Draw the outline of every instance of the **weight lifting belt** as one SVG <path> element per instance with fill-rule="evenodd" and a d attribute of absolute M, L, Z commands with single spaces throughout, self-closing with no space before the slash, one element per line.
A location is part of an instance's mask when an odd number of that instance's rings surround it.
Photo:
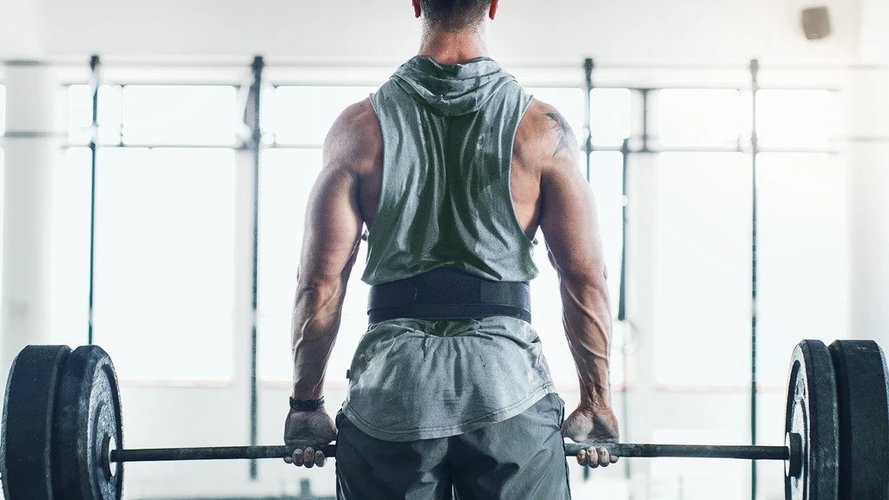
<path fill-rule="evenodd" d="M 400 318 L 433 320 L 456 319 L 478 319 L 493 316 L 509 316 L 531 323 L 530 290 L 528 282 L 508 282 L 488 280 L 455 269 L 439 268 L 409 278 L 372 286 L 370 292 L 368 306 L 369 324 Z"/>

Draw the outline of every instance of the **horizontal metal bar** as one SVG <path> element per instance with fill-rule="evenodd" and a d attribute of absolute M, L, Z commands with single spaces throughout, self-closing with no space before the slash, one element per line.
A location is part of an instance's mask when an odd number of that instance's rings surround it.
<path fill-rule="evenodd" d="M 250 60 L 245 58 L 243 62 L 231 60 L 220 61 L 204 60 L 180 60 L 170 61 L 144 60 L 111 60 L 110 68 L 158 68 L 162 69 L 173 68 L 217 69 L 240 68 L 250 69 Z M 32 60 L 8 59 L 0 61 L 0 66 L 49 66 L 63 68 L 82 68 L 89 69 L 89 57 L 63 58 Z M 107 59 L 103 58 L 103 66 L 108 66 Z"/>
<path fill-rule="evenodd" d="M 676 147 L 642 148 L 633 148 L 628 151 L 629 154 L 654 154 L 677 153 L 731 153 L 750 154 L 749 148 L 724 147 L 710 146 L 712 147 L 688 147 L 674 146 Z M 809 147 L 761 147 L 758 154 L 773 154 L 777 153 L 800 154 L 819 154 L 838 155 L 842 151 L 836 148 Z M 592 152 L 621 152 L 623 151 L 621 146 L 594 146 Z"/>
<path fill-rule="evenodd" d="M 588 445 L 576 443 L 565 444 L 566 455 L 573 456 L 581 449 L 591 446 L 606 448 L 611 453 L 619 457 L 632 458 L 655 458 L 660 457 L 683 458 L 743 459 L 748 460 L 788 460 L 790 456 L 789 448 L 782 446 L 717 445 L 686 445 L 664 444 L 630 444 L 626 443 L 614 444 L 602 444 Z"/>
<path fill-rule="evenodd" d="M 286 446 L 245 446 L 241 447 L 221 447 L 150 449 L 115 450 L 110 453 L 110 462 L 139 462 L 172 461 L 225 460 L 232 459 L 263 459 L 276 458 L 281 459 L 292 454 L 294 447 Z M 326 456 L 334 457 L 336 452 L 336 445 L 333 444 L 321 447 Z"/>
<path fill-rule="evenodd" d="M 597 84 L 593 90 L 627 90 L 638 93 L 645 92 L 657 92 L 667 90 L 732 90 L 740 92 L 749 92 L 749 87 L 727 84 L 710 84 L 708 85 L 696 84 L 658 85 L 654 86 L 630 85 L 608 84 Z M 826 91 L 834 93 L 838 93 L 842 89 L 834 87 L 813 85 L 811 86 L 795 85 L 790 84 L 786 85 L 760 86 L 759 90 L 815 91 Z M 531 89 L 540 88 L 577 88 L 583 91 L 584 89 L 578 86 L 556 85 L 528 85 L 527 87 Z"/>
<path fill-rule="evenodd" d="M 170 144 L 108 143 L 104 144 L 100 143 L 97 147 L 107 149 L 210 149 L 214 150 L 225 149 L 238 151 L 245 148 L 236 145 L 210 144 Z M 738 153 L 745 154 L 749 153 L 749 149 L 730 147 L 678 147 L 651 148 L 647 149 L 636 148 L 629 151 L 630 154 L 696 153 Z M 840 149 L 815 147 L 761 147 L 759 153 L 763 154 L 776 153 L 823 154 L 835 155 L 840 153 Z M 262 145 L 264 150 L 322 150 L 322 145 L 304 144 L 271 143 Z M 592 152 L 622 152 L 622 148 L 618 146 L 594 146 Z M 77 144 L 71 143 L 61 146 L 66 149 L 73 148 L 83 148 L 90 147 L 88 143 Z M 880 140 L 871 142 L 883 142 Z"/>
<path fill-rule="evenodd" d="M 67 132 L 51 131 L 16 130 L 8 130 L 3 134 L 0 137 L 8 139 L 52 139 L 67 138 L 69 134 Z"/>
<path fill-rule="evenodd" d="M 159 60 L 155 58 L 127 58 L 103 57 L 103 66 L 109 67 L 140 68 L 250 68 L 251 58 L 184 58 Z M 747 71 L 750 63 L 740 60 L 731 62 L 711 63 L 699 63 L 680 61 L 641 61 L 597 60 L 596 69 L 601 70 L 649 70 L 654 69 L 684 71 Z M 371 69 L 396 67 L 404 61 L 400 59 L 386 58 L 367 59 L 293 58 L 267 58 L 267 65 L 271 68 L 367 68 Z M 872 64 L 833 62 L 797 64 L 778 63 L 762 65 L 762 70 L 786 72 L 791 71 L 889 71 L 889 64 Z M 514 68 L 527 69 L 569 70 L 577 68 L 572 59 L 564 59 L 554 62 L 550 59 L 503 59 L 504 65 Z M 74 57 L 46 58 L 38 60 L 0 59 L 0 66 L 32 65 L 37 64 L 48 66 L 71 67 L 88 67 L 88 57 Z"/>
<path fill-rule="evenodd" d="M 565 456 L 574 456 L 581 450 L 591 446 L 605 448 L 618 457 L 629 458 L 650 458 L 661 457 L 684 458 L 741 459 L 750 460 L 788 460 L 790 456 L 789 448 L 782 446 L 730 446 L 692 445 L 606 443 L 589 445 L 577 443 L 565 443 Z M 219 447 L 115 450 L 110 453 L 111 462 L 192 461 L 201 460 L 252 459 L 284 458 L 291 455 L 294 448 L 289 446 L 247 446 L 243 447 Z M 326 457 L 336 457 L 336 444 L 330 444 L 321 448 Z"/>
<path fill-rule="evenodd" d="M 241 80 L 220 78 L 200 80 L 160 79 L 154 80 L 143 77 L 126 78 L 116 77 L 108 77 L 103 80 L 102 87 L 127 86 L 161 86 L 238 87 L 242 85 Z M 633 92 L 673 90 L 734 90 L 740 92 L 749 92 L 749 88 L 731 84 L 695 84 L 655 85 L 624 85 L 613 83 L 596 84 L 595 90 L 627 90 Z M 345 81 L 328 78 L 313 80 L 299 79 L 269 78 L 269 85 L 276 88 L 283 87 L 367 87 L 378 88 L 382 82 L 378 80 L 365 80 Z M 759 86 L 760 91 L 786 90 L 791 91 L 825 91 L 833 93 L 843 92 L 842 88 L 826 85 L 773 84 Z M 584 91 L 583 85 L 574 84 L 562 84 L 557 83 L 528 84 L 527 89 L 563 89 Z M 79 79 L 65 79 L 60 82 L 62 86 L 88 85 L 87 81 Z"/>
<path fill-rule="evenodd" d="M 229 150 L 238 151 L 246 149 L 242 146 L 231 144 L 182 144 L 168 143 L 164 144 L 158 143 L 146 144 L 136 143 L 97 143 L 98 149 L 186 149 L 191 150 L 196 149 L 219 150 Z M 80 144 L 74 143 L 70 143 L 62 146 L 67 149 L 74 148 L 88 148 L 90 143 L 84 143 Z"/>
<path fill-rule="evenodd" d="M 29 59 L 11 59 L 2 61 L 2 66 L 13 67 L 43 67 L 51 65 L 51 63 L 46 61 L 37 60 Z"/>

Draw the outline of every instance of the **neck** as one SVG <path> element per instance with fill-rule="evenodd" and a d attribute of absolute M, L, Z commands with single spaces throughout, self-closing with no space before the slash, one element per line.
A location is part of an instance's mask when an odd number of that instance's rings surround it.
<path fill-rule="evenodd" d="M 429 57 L 441 64 L 460 64 L 479 57 L 488 57 L 488 52 L 485 40 L 485 23 L 483 22 L 460 31 L 452 32 L 438 31 L 430 29 L 425 29 L 418 55 Z"/>

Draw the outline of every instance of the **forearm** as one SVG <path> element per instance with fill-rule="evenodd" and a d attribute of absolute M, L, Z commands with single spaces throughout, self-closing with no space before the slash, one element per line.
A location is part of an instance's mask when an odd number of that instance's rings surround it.
<path fill-rule="evenodd" d="M 292 322 L 293 393 L 295 399 L 310 400 L 319 399 L 323 394 L 323 388 L 326 369 L 340 323 L 343 299 L 345 294 L 345 283 L 338 281 L 329 283 L 309 285 L 301 283 L 298 287 Z"/>
<path fill-rule="evenodd" d="M 568 341 L 577 369 L 581 394 L 581 406 L 589 408 L 611 407 L 610 368 L 611 314 L 607 287 L 604 278 L 598 279 L 560 279 L 560 288 L 563 305 L 563 321 Z"/>

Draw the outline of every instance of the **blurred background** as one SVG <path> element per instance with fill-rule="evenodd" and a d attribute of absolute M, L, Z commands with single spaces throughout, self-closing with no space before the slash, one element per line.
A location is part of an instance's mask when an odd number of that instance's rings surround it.
<path fill-rule="evenodd" d="M 0 366 L 4 379 L 13 356 L 27 343 L 99 344 L 111 353 L 121 380 L 127 448 L 280 443 L 290 380 L 290 316 L 307 196 L 320 165 L 322 139 L 342 108 L 371 94 L 418 46 L 420 27 L 407 0 L 309 2 L 292 0 L 0 1 L 0 168 L 3 249 Z M 555 0 L 505 0 L 490 33 L 490 52 L 537 97 L 560 108 L 580 138 L 587 176 L 596 195 L 609 266 L 615 322 L 612 354 L 614 394 L 626 441 L 739 443 L 782 444 L 787 371 L 792 348 L 800 339 L 874 338 L 889 346 L 889 32 L 889 0 Z M 334 467 L 300 471 L 276 461 L 127 465 L 127 499 L 334 498 Z M 744 499 L 754 497 L 750 463 L 688 460 L 628 461 L 585 476 L 577 466 L 570 467 L 575 498 L 654 499 Z M 571 409 L 578 401 L 576 377 L 562 329 L 556 279 L 541 245 L 537 257 L 541 275 L 533 284 L 534 319 L 561 394 Z M 343 400 L 350 357 L 366 325 L 360 256 L 349 288 L 340 335 L 327 373 L 330 412 Z M 783 464 L 761 463 L 755 492 L 758 499 L 783 499 Z"/>

